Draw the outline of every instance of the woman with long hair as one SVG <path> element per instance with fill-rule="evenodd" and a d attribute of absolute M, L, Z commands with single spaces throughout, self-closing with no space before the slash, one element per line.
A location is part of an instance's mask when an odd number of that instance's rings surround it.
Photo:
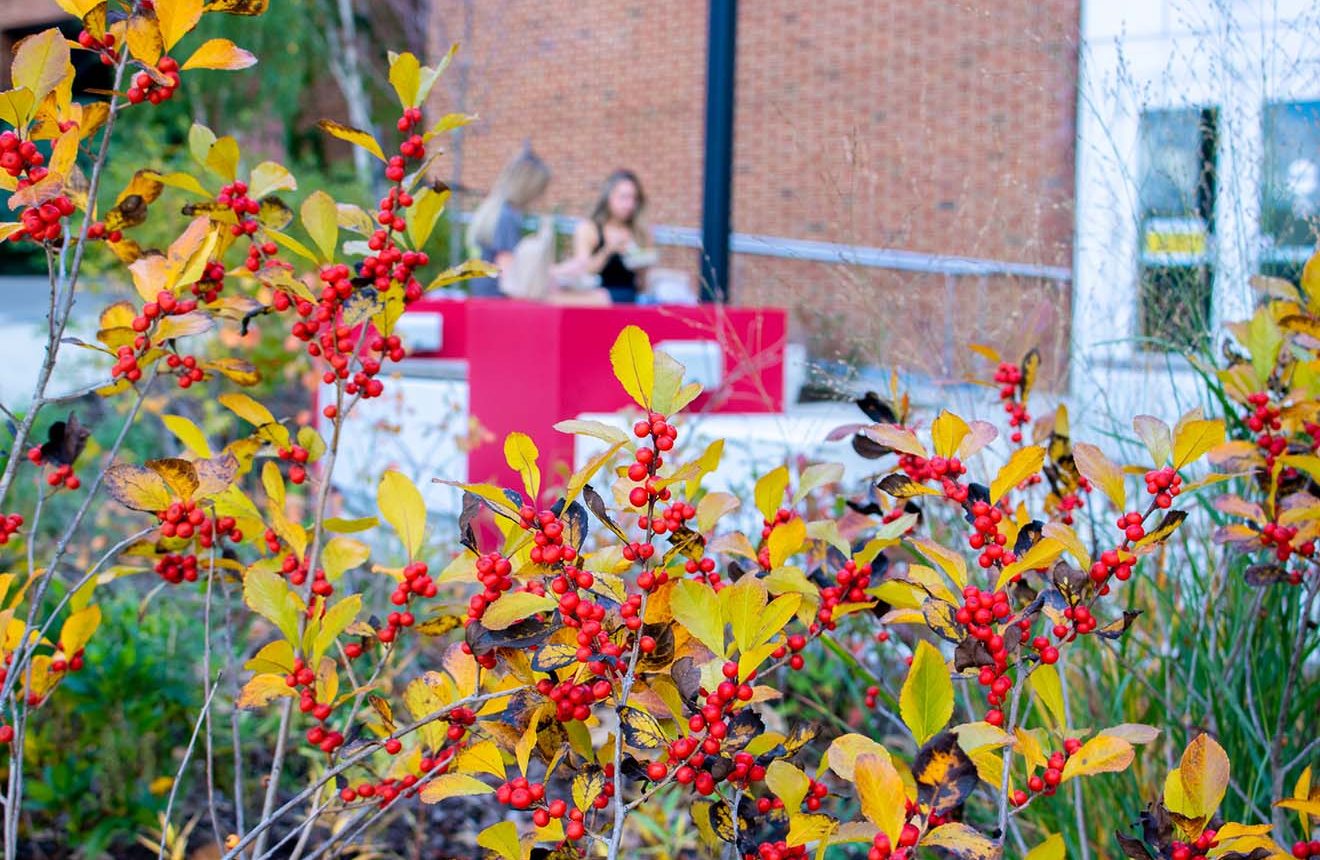
<path fill-rule="evenodd" d="M 525 145 L 522 151 L 503 167 L 490 192 L 474 211 L 466 236 L 469 252 L 496 266 L 502 274 L 508 271 L 514 257 L 513 251 L 522 237 L 522 227 L 527 208 L 543 195 L 551 179 L 551 173 L 544 161 L 534 153 L 529 145 Z M 498 297 L 502 295 L 499 278 L 480 278 L 468 282 L 471 296 Z"/>
<path fill-rule="evenodd" d="M 621 169 L 613 172 L 606 180 L 589 218 L 578 225 L 573 238 L 573 265 L 580 273 L 599 276 L 600 286 L 606 290 L 614 303 L 633 303 L 644 284 L 646 269 L 655 262 L 650 233 L 644 223 L 645 194 L 637 175 L 629 170 Z"/>

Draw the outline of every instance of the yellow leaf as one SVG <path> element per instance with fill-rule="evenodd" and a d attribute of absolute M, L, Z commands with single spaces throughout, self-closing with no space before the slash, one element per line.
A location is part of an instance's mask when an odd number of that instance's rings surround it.
<path fill-rule="evenodd" d="M 449 190 L 437 191 L 425 186 L 421 191 L 414 195 L 414 202 L 409 211 L 407 227 L 409 237 L 415 249 L 423 249 L 429 239 L 450 195 Z"/>
<path fill-rule="evenodd" d="M 334 642 L 356 619 L 362 604 L 361 594 L 352 594 L 329 608 L 320 620 L 320 627 L 313 641 L 311 662 L 315 663 L 326 653 Z"/>
<path fill-rule="evenodd" d="M 496 277 L 499 273 L 499 269 L 491 263 L 476 259 L 465 261 L 442 272 L 428 283 L 426 291 L 432 290 L 465 280 L 482 277 Z"/>
<path fill-rule="evenodd" d="M 271 161 L 264 161 L 257 165 L 250 171 L 249 184 L 249 196 L 254 199 L 259 199 L 275 191 L 297 189 L 296 180 L 291 172 L 281 164 Z"/>
<path fill-rule="evenodd" d="M 1032 690 L 1054 720 L 1057 728 L 1061 729 L 1068 723 L 1064 704 L 1060 677 L 1056 667 L 1042 664 L 1028 676 L 1028 682 Z"/>
<path fill-rule="evenodd" d="M 1124 476 L 1121 468 L 1106 457 L 1098 447 L 1089 443 L 1079 442 L 1073 445 L 1074 461 L 1079 472 L 1104 492 L 1116 509 L 1121 512 L 1126 510 L 1126 501 Z"/>
<path fill-rule="evenodd" d="M 410 479 L 395 470 L 388 470 L 382 475 L 377 494 L 377 503 L 383 517 L 395 530 L 408 553 L 409 559 L 416 558 L 423 544 L 426 520 L 426 511 L 422 496 Z"/>
<path fill-rule="evenodd" d="M 786 491 L 790 481 L 788 469 L 782 465 L 767 473 L 757 480 L 754 490 L 754 498 L 757 509 L 765 520 L 774 522 L 778 511 L 784 503 Z"/>
<path fill-rule="evenodd" d="M 1077 777 L 1125 770 L 1132 761 L 1135 753 L 1131 743 L 1120 737 L 1109 735 L 1097 735 L 1084 743 L 1080 749 L 1067 760 L 1061 776 L 1064 781 Z"/>
<path fill-rule="evenodd" d="M 1061 542 L 1053 538 L 1043 538 L 1039 540 L 1015 562 L 1004 567 L 996 583 L 995 590 L 1002 589 L 1013 577 L 1026 571 L 1049 566 L 1062 555 L 1065 548 Z"/>
<path fill-rule="evenodd" d="M 918 644 L 910 670 L 900 692 L 900 714 L 919 747 L 939 732 L 947 723 L 952 715 L 954 700 L 954 689 L 945 660 L 936 648 L 923 639 Z"/>
<path fill-rule="evenodd" d="M 484 773 L 494 776 L 503 781 L 507 778 L 507 774 L 502 755 L 496 743 L 492 740 L 484 740 L 465 748 L 460 752 L 455 761 L 456 769 L 462 772 L 473 773 Z"/>
<path fill-rule="evenodd" d="M 166 52 L 170 51 L 179 40 L 196 26 L 203 12 L 203 0 L 167 0 L 156 4 L 155 9 L 160 31 Z"/>
<path fill-rule="evenodd" d="M 795 593 L 789 593 L 780 595 L 771 601 L 759 618 L 759 626 L 752 640 L 751 648 L 760 648 L 781 632 L 785 626 L 798 612 L 803 602 L 803 595 Z"/>
<path fill-rule="evenodd" d="M 430 127 L 423 135 L 424 141 L 428 141 L 437 136 L 468 125 L 479 118 L 475 115 L 450 113 L 443 116 Z"/>
<path fill-rule="evenodd" d="M 212 457 L 210 446 L 204 434 L 196 424 L 184 416 L 166 414 L 161 416 L 162 423 L 192 452 L 201 457 Z"/>
<path fill-rule="evenodd" d="M 1080 564 L 1082 570 L 1089 570 L 1092 564 L 1090 555 L 1073 529 L 1063 523 L 1051 522 L 1044 525 L 1042 532 L 1043 537 L 1059 541 L 1074 557 Z"/>
<path fill-rule="evenodd" d="M 946 458 L 952 458 L 956 456 L 964 439 L 970 432 L 970 427 L 962 418 L 944 409 L 931 424 L 931 431 L 932 443 L 936 456 Z"/>
<path fill-rule="evenodd" d="M 245 683 L 235 703 L 236 707 L 240 709 L 250 709 L 263 707 L 278 698 L 284 696 L 295 696 L 294 690 L 287 685 L 284 675 L 272 673 L 261 673 L 254 676 Z"/>
<path fill-rule="evenodd" d="M 1293 799 L 1309 801 L 1311 795 L 1312 769 L 1309 764 L 1300 774 L 1295 784 L 1293 792 Z M 1310 833 L 1309 815 L 1305 812 L 1299 812 L 1299 818 L 1302 832 Z"/>
<path fill-rule="evenodd" d="M 1161 468 L 1166 464 L 1172 454 L 1172 432 L 1166 423 L 1159 419 L 1148 415 L 1139 415 L 1133 418 L 1133 426 L 1136 433 L 1142 440 L 1151 455 L 1154 468 Z"/>
<path fill-rule="evenodd" d="M 522 850 L 518 835 L 517 827 L 512 821 L 505 821 L 493 825 L 482 831 L 477 837 L 477 844 L 494 852 L 507 860 L 522 860 Z"/>
<path fill-rule="evenodd" d="M 389 68 L 389 81 L 399 98 L 401 106 L 405 108 L 416 107 L 419 103 L 418 97 L 421 81 L 421 65 L 417 57 L 411 53 L 392 56 Z"/>
<path fill-rule="evenodd" d="M 0 93 L 0 120 L 16 129 L 25 129 L 31 119 L 37 102 L 30 90 L 22 87 Z M 11 191 L 15 189 L 17 185 L 10 185 L 5 187 Z M 11 181 L 5 173 L 4 177 L 7 181 Z"/>
<path fill-rule="evenodd" d="M 886 476 L 877 483 L 877 488 L 897 499 L 905 499 L 923 495 L 929 495 L 938 496 L 942 495 L 941 491 L 925 486 L 907 475 L 899 473 L 894 473 Z"/>
<path fill-rule="evenodd" d="M 529 592 L 511 592 L 503 595 L 489 606 L 481 619 L 482 626 L 491 630 L 502 630 L 536 613 L 553 610 L 558 604 L 557 598 L 549 595 L 539 595 Z"/>
<path fill-rule="evenodd" d="M 232 137 L 227 136 L 218 139 L 212 144 L 203 163 L 209 169 L 225 180 L 231 182 L 235 180 L 240 157 L 240 151 L 237 141 Z"/>
<path fill-rule="evenodd" d="M 162 477 L 151 469 L 131 464 L 117 464 L 106 470 L 104 483 L 108 494 L 121 504 L 133 510 L 146 511 L 161 511 L 167 509 L 171 501 L 170 489 Z"/>
<path fill-rule="evenodd" d="M 614 374 L 630 397 L 643 408 L 651 408 L 654 383 L 654 354 L 648 335 L 636 325 L 629 325 L 620 332 L 610 351 L 610 359 Z"/>
<path fill-rule="evenodd" d="M 368 133 L 341 123 L 337 123 L 333 120 L 322 120 L 317 123 L 323 132 L 356 146 L 361 146 L 381 161 L 385 161 L 385 153 L 374 137 Z"/>
<path fill-rule="evenodd" d="M 254 426 L 259 428 L 276 423 L 275 418 L 266 407 L 251 397 L 240 392 L 226 392 L 217 398 L 220 403 L 241 418 Z"/>
<path fill-rule="evenodd" d="M 670 607 L 674 618 L 695 637 L 720 657 L 726 656 L 724 644 L 724 624 L 719 597 L 709 586 L 690 580 L 680 580 L 670 592 Z"/>
<path fill-rule="evenodd" d="M 79 611 L 72 613 L 66 620 L 61 628 L 59 639 L 60 646 L 64 653 L 71 656 L 84 648 L 101 622 L 101 611 L 98 605 L 91 605 Z"/>
<path fill-rule="evenodd" d="M 525 775 L 528 773 L 531 755 L 536 746 L 538 737 L 537 729 L 544 705 L 542 709 L 537 709 L 533 712 L 526 728 L 516 744 L 514 751 L 519 770 Z"/>
<path fill-rule="evenodd" d="M 291 643 L 298 639 L 298 615 L 301 610 L 301 601 L 290 590 L 284 578 L 274 571 L 253 565 L 244 576 L 244 602 L 248 607 L 274 624 Z"/>
<path fill-rule="evenodd" d="M 766 767 L 765 782 L 768 788 L 783 801 L 785 809 L 794 810 L 800 808 L 812 781 L 802 770 L 784 760 L 774 760 Z"/>
<path fill-rule="evenodd" d="M 967 572 L 965 559 L 961 554 L 953 551 L 927 538 L 919 537 L 908 538 L 907 542 L 926 558 L 946 573 L 960 592 L 965 587 Z"/>
<path fill-rule="evenodd" d="M 10 73 L 10 79 L 15 89 L 24 89 L 30 92 L 35 103 L 39 103 L 64 79 L 70 68 L 70 46 L 58 28 L 51 28 L 21 40 L 16 47 Z"/>
<path fill-rule="evenodd" d="M 825 814 L 791 813 L 789 817 L 789 830 L 785 840 L 788 846 L 793 847 L 827 839 L 839 826 L 838 822 Z M 798 805 L 789 805 L 785 802 L 788 809 L 798 809 Z M 777 761 L 771 765 L 782 763 Z"/>
<path fill-rule="evenodd" d="M 541 474 L 537 464 L 539 451 L 530 437 L 520 432 L 512 432 L 506 438 L 504 444 L 505 459 L 510 468 L 519 473 L 529 498 L 535 501 L 539 494 L 541 479 Z"/>
<path fill-rule="evenodd" d="M 472 776 L 459 773 L 446 773 L 430 781 L 422 788 L 420 795 L 422 802 L 429 804 L 437 803 L 449 798 L 459 796 L 475 796 L 493 793 L 494 789 Z"/>
<path fill-rule="evenodd" d="M 891 840 L 892 844 L 897 845 L 906 819 L 906 793 L 902 779 L 888 756 L 865 754 L 856 759 L 854 778 L 863 815 Z"/>
<path fill-rule="evenodd" d="M 370 549 L 364 542 L 341 536 L 337 536 L 327 541 L 322 551 L 322 563 L 328 579 L 333 582 L 349 570 L 359 567 L 367 561 L 370 555 Z"/>
<path fill-rule="evenodd" d="M 322 261 L 329 261 L 335 258 L 338 245 L 338 211 L 334 201 L 327 193 L 318 190 L 310 195 L 303 202 L 300 210 L 303 226 L 320 252 Z"/>
<path fill-rule="evenodd" d="M 1188 421 L 1179 426 L 1174 442 L 1173 461 L 1174 469 L 1180 469 L 1195 461 L 1212 449 L 1223 443 L 1226 435 L 1224 422 L 1219 419 L 1210 420 L 1201 419 Z"/>
<path fill-rule="evenodd" d="M 756 637 L 760 627 L 761 616 L 768 602 L 768 594 L 765 586 L 758 578 L 746 576 L 730 586 L 720 591 L 719 596 L 725 622 L 731 627 L 735 644 L 740 652 L 745 652 L 757 646 Z"/>
<path fill-rule="evenodd" d="M 960 822 L 951 822 L 936 827 L 926 833 L 922 838 L 920 844 L 925 847 L 941 848 L 949 852 L 950 856 L 963 860 L 990 860 L 1002 856 L 998 846 L 990 839 L 968 825 Z"/>
<path fill-rule="evenodd" d="M 801 550 L 806 540 L 807 534 L 807 524 L 799 517 L 795 517 L 788 522 L 780 524 L 773 529 L 767 541 L 772 568 L 782 566 L 787 559 Z"/>
<path fill-rule="evenodd" d="M 1230 773 L 1230 763 L 1226 754 L 1220 745 L 1207 734 L 1203 733 L 1190 742 L 1184 751 L 1178 768 L 1181 784 L 1181 808 L 1171 810 L 1191 818 L 1210 817 L 1218 808 L 1227 789 Z"/>
<path fill-rule="evenodd" d="M 1027 446 L 1014 452 L 1007 463 L 1000 469 L 990 487 L 990 501 L 995 504 L 1010 490 L 1027 478 L 1039 472 L 1044 462 L 1046 452 L 1042 446 Z"/>
<path fill-rule="evenodd" d="M 237 70 L 249 67 L 257 63 L 257 58 L 251 53 L 239 47 L 229 40 L 222 38 L 215 38 L 207 41 L 197 48 L 181 67 L 183 71 L 195 69 Z"/>

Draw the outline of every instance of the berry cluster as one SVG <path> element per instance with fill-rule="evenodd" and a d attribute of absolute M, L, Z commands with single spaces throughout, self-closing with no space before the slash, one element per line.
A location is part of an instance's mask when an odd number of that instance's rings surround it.
<path fill-rule="evenodd" d="M 974 533 L 968 537 L 969 546 L 975 550 L 980 550 L 978 563 L 984 570 L 999 564 L 1012 563 L 1015 559 L 1013 552 L 1005 549 L 1007 536 L 998 530 L 1003 517 L 1002 511 L 986 502 L 978 501 L 971 504 L 970 511 Z"/>
<path fill-rule="evenodd" d="M 523 505 L 520 510 L 520 526 L 525 530 L 535 530 L 533 536 L 533 545 L 529 552 L 529 559 L 536 564 L 555 565 L 561 561 L 570 562 L 576 558 L 576 550 L 564 542 L 564 523 L 551 511 L 536 512 L 530 505 Z"/>
<path fill-rule="evenodd" d="M 1016 397 L 1023 382 L 1023 375 L 1021 367 L 1002 361 L 997 368 L 994 377 L 994 382 L 1000 386 L 1000 398 L 1003 402 L 1003 408 L 1009 417 L 1009 426 L 1015 428 L 1009 437 L 1013 443 L 1020 443 L 1024 440 L 1020 428 L 1028 424 L 1032 418 L 1027 411 L 1025 403 L 1018 401 Z"/>
<path fill-rule="evenodd" d="M 208 518 L 195 500 L 172 503 L 166 510 L 155 513 L 161 523 L 160 530 L 162 537 L 169 538 L 191 539 L 195 537 L 202 548 L 210 548 L 217 537 L 226 538 L 236 543 L 241 542 L 243 537 L 233 517 Z"/>
<path fill-rule="evenodd" d="M 80 488 L 82 482 L 74 473 L 72 464 L 52 463 L 55 467 L 46 476 L 46 481 L 49 486 L 57 488 L 61 486 L 69 490 L 76 490 Z M 41 446 L 34 446 L 27 451 L 27 458 L 35 465 L 40 466 L 45 463 Z"/>
<path fill-rule="evenodd" d="M 479 621 L 488 607 L 502 595 L 513 587 L 511 563 L 497 552 L 490 552 L 477 559 L 476 566 L 478 579 L 485 588 L 483 592 L 474 595 L 469 599 L 467 623 Z"/>
<path fill-rule="evenodd" d="M 920 483 L 924 483 L 937 480 L 943 482 L 946 487 L 966 472 L 966 468 L 958 458 L 933 457 L 927 458 L 908 453 L 900 454 L 898 466 L 909 477 Z"/>
<path fill-rule="evenodd" d="M 9 515 L 0 515 L 0 545 L 8 543 L 9 539 L 20 530 L 24 523 L 24 518 L 18 514 L 11 514 Z"/>
<path fill-rule="evenodd" d="M 981 667 L 978 680 L 981 685 L 989 688 L 987 700 L 992 709 L 985 715 L 985 721 L 1000 727 L 1004 721 L 1004 713 L 999 709 L 1013 685 L 1013 679 L 1007 675 L 1008 661 L 1008 647 L 1003 636 L 994 629 L 993 624 L 1006 621 L 1013 614 L 1005 591 L 985 592 L 975 586 L 967 586 L 963 591 L 964 603 L 956 610 L 955 620 L 966 627 L 970 635 L 984 644 L 992 662 Z M 1031 621 L 1025 618 L 1016 622 L 1023 637 L 1030 634 Z"/>
<path fill-rule="evenodd" d="M 80 648 L 71 655 L 65 655 L 63 642 L 56 642 L 56 655 L 49 667 L 50 671 L 56 673 L 71 673 L 81 671 L 85 664 L 85 648 Z"/>
<path fill-rule="evenodd" d="M 166 358 L 167 368 L 175 374 L 177 384 L 180 388 L 187 389 L 195 382 L 203 381 L 205 375 L 203 369 L 199 367 L 196 357 L 192 355 L 182 355 L 172 352 Z"/>
<path fill-rule="evenodd" d="M 307 476 L 305 465 L 309 459 L 309 452 L 300 445 L 294 444 L 287 448 L 279 448 L 276 455 L 280 460 L 292 463 L 288 475 L 290 482 L 298 486 L 305 482 Z"/>
<path fill-rule="evenodd" d="M 1182 481 L 1176 470 L 1171 467 L 1166 467 L 1162 469 L 1148 471 L 1145 475 L 1146 486 L 1149 494 L 1155 496 L 1156 505 L 1163 510 L 1171 506 L 1173 498 L 1180 494 Z"/>
<path fill-rule="evenodd" d="M 1135 561 L 1135 557 L 1112 548 L 1102 553 L 1092 565 L 1089 572 L 1092 581 L 1100 588 L 1107 588 L 1106 583 L 1111 576 L 1120 581 L 1127 581 L 1132 575 L 1132 565 Z"/>
<path fill-rule="evenodd" d="M 46 178 L 48 171 L 45 165 L 45 157 L 32 140 L 23 140 L 11 130 L 0 133 L 0 168 L 11 176 L 18 179 L 15 190 L 20 191 Z M 47 243 L 57 241 L 63 234 L 63 219 L 74 213 L 75 207 L 71 199 L 63 194 L 29 206 L 20 215 L 21 229 L 11 236 L 15 242 L 26 238 L 38 243 Z"/>
<path fill-rule="evenodd" d="M 517 811 L 533 810 L 532 818 L 537 827 L 546 827 L 553 820 L 570 818 L 564 828 L 565 836 L 570 842 L 579 839 L 585 834 L 582 811 L 575 808 L 571 810 L 563 799 L 545 800 L 545 784 L 529 781 L 526 777 L 520 776 L 501 784 L 495 791 L 496 801 Z M 605 808 L 614 786 L 607 781 L 601 793 L 594 802 L 597 808 Z"/>
<path fill-rule="evenodd" d="M 1080 740 L 1068 737 L 1065 741 L 1063 752 L 1054 752 L 1047 761 L 1046 767 L 1040 776 L 1033 774 L 1028 778 L 1027 790 L 1018 789 L 1013 792 L 1009 799 L 1014 806 L 1023 806 L 1030 800 L 1030 794 L 1053 795 L 1062 781 L 1062 772 L 1068 759 L 1083 746 Z"/>
<path fill-rule="evenodd" d="M 132 345 L 124 344 L 117 349 L 117 361 L 112 370 L 112 377 L 117 378 L 122 376 L 132 382 L 138 381 L 142 375 L 140 360 L 152 346 L 151 331 L 160 320 L 169 316 L 186 314 L 196 309 L 198 303 L 194 300 L 179 300 L 171 291 L 163 290 L 158 293 L 155 301 L 145 303 L 141 313 L 133 319 L 130 325 L 133 331 L 137 333 Z M 195 381 L 200 381 L 204 375 L 193 357 L 182 357 L 172 353 L 168 364 L 176 373 L 180 387 L 187 388 Z"/>
<path fill-rule="evenodd" d="M 317 703 L 315 690 L 316 672 L 299 657 L 294 659 L 293 671 L 285 676 L 285 682 L 289 687 L 299 691 L 299 707 L 302 712 L 311 714 L 318 723 L 306 731 L 307 743 L 320 748 L 324 753 L 332 753 L 345 742 L 342 732 L 328 729 L 324 725 L 333 712 L 333 703 Z"/>
<path fill-rule="evenodd" d="M 716 762 L 729 728 L 726 716 L 731 715 L 736 707 L 751 700 L 754 694 L 749 683 L 755 675 L 754 671 L 743 683 L 738 683 L 738 665 L 731 660 L 721 667 L 724 679 L 714 691 L 699 690 L 705 698 L 702 708 L 688 719 L 688 728 L 694 734 L 671 741 L 667 748 L 665 760 L 654 760 L 646 766 L 647 777 L 657 783 L 672 774 L 674 781 L 681 785 L 691 785 L 697 793 L 706 796 L 713 794 L 719 781 L 710 769 Z M 765 780 L 765 767 L 757 763 L 751 755 L 740 752 L 733 756 L 731 768 L 720 778 L 745 789 L 752 783 Z"/>
<path fill-rule="evenodd" d="M 834 608 L 843 603 L 865 603 L 869 598 L 865 590 L 870 587 L 872 568 L 870 564 L 857 565 L 855 561 L 847 560 L 835 577 L 835 584 L 821 589 L 821 605 L 817 612 L 817 621 L 819 626 L 829 630 L 833 630 L 837 627 L 833 617 Z"/>
<path fill-rule="evenodd" d="M 199 280 L 191 285 L 191 291 L 199 300 L 209 303 L 215 301 L 224 287 L 224 281 L 226 274 L 223 263 L 213 260 L 207 263 Z M 111 241 L 118 241 L 112 237 Z"/>
<path fill-rule="evenodd" d="M 357 800 L 376 800 L 382 809 L 401 796 L 411 796 L 415 794 L 419 777 L 415 774 L 408 774 L 398 779 L 388 777 L 377 783 L 364 782 L 355 787 L 346 787 L 340 790 L 340 799 L 347 803 Z M 384 745 L 389 752 L 392 746 L 400 744 L 397 739 L 392 739 Z"/>
<path fill-rule="evenodd" d="M 629 501 L 634 508 L 645 509 L 657 500 L 668 501 L 671 497 L 670 490 L 656 486 L 654 476 L 664 462 L 659 453 L 671 450 L 677 438 L 677 430 L 661 413 L 651 412 L 647 419 L 636 423 L 633 428 L 634 435 L 640 439 L 650 438 L 653 448 L 639 448 L 635 454 L 636 464 L 629 469 L 629 477 L 640 485 L 630 490 Z"/>
<path fill-rule="evenodd" d="M 1171 846 L 1170 860 L 1205 860 L 1209 851 L 1218 844 L 1215 838 L 1217 831 L 1212 829 L 1207 829 L 1200 834 L 1195 841 L 1190 844 L 1175 840 Z"/>
<path fill-rule="evenodd" d="M 912 855 L 911 849 L 915 847 L 920 837 L 920 829 L 912 823 L 906 823 L 901 833 L 896 849 L 887 835 L 883 833 L 879 833 L 873 838 L 872 845 L 867 854 L 867 860 L 908 860 Z"/>
<path fill-rule="evenodd" d="M 1291 848 L 1291 855 L 1298 860 L 1305 860 L 1312 857 L 1320 857 L 1320 840 L 1312 840 L 1308 842 L 1304 841 L 1298 841 L 1293 844 Z"/>
<path fill-rule="evenodd" d="M 119 56 L 114 47 L 116 43 L 116 38 L 113 33 L 107 32 L 101 37 L 97 37 L 85 29 L 78 34 L 77 41 L 82 48 L 97 53 L 102 64 L 109 66 L 118 62 Z"/>
<path fill-rule="evenodd" d="M 154 566 L 154 571 L 165 581 L 172 584 L 179 584 L 185 581 L 194 583 L 198 577 L 198 557 L 194 554 L 183 555 L 170 553 L 160 556 Z"/>
<path fill-rule="evenodd" d="M 638 526 L 642 529 L 650 529 L 655 535 L 664 534 L 668 532 L 677 532 L 686 526 L 686 522 L 696 516 L 696 510 L 694 506 L 677 500 L 664 508 L 661 517 L 648 517 L 644 515 L 638 519 Z M 635 462 L 634 466 L 642 465 Z"/>
<path fill-rule="evenodd" d="M 804 660 L 800 652 L 806 647 L 808 640 L 804 634 L 792 634 L 786 637 L 785 643 L 777 648 L 772 653 L 772 657 L 778 661 L 788 655 L 788 664 L 792 670 L 797 671 L 802 669 L 805 665 Z"/>
<path fill-rule="evenodd" d="M 180 82 L 179 66 L 177 61 L 165 55 L 157 63 L 154 70 L 155 74 L 144 70 L 134 76 L 133 84 L 125 94 L 131 104 L 140 104 L 144 101 L 157 105 L 172 98 Z"/>
<path fill-rule="evenodd" d="M 1262 526 L 1259 539 L 1264 547 L 1273 547 L 1275 556 L 1280 562 L 1286 562 L 1294 554 L 1310 559 L 1315 553 L 1315 543 L 1311 539 L 1294 548 L 1292 541 L 1297 535 L 1299 529 L 1295 526 L 1286 526 L 1271 521 Z"/>

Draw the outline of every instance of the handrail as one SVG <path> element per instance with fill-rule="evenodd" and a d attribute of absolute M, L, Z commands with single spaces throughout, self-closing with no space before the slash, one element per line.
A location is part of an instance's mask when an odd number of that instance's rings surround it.
<path fill-rule="evenodd" d="M 1071 281 L 1072 276 L 1070 268 L 999 260 L 922 252 L 735 232 L 730 238 L 733 253 L 824 263 L 842 264 L 919 273 L 955 276 L 1003 276 L 1031 278 L 1063 283 Z M 659 225 L 653 228 L 654 239 L 662 246 L 698 249 L 702 248 L 700 232 L 697 228 Z M 556 233 L 571 234 L 581 219 L 553 214 Z M 527 226 L 534 229 L 540 216 L 527 216 Z M 470 220 L 470 213 L 464 212 L 457 216 L 462 223 Z"/>

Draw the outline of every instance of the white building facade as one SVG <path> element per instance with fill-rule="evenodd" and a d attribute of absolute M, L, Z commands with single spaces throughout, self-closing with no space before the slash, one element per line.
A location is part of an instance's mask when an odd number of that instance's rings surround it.
<path fill-rule="evenodd" d="M 1253 298 L 1248 279 L 1256 273 L 1294 278 L 1315 246 L 1315 217 L 1320 206 L 1320 4 L 1315 0 L 1089 0 L 1083 3 L 1079 90 L 1072 384 L 1073 400 L 1079 405 L 1113 417 L 1142 411 L 1172 417 L 1198 403 L 1201 389 L 1186 355 L 1216 342 L 1205 334 L 1250 314 Z"/>

